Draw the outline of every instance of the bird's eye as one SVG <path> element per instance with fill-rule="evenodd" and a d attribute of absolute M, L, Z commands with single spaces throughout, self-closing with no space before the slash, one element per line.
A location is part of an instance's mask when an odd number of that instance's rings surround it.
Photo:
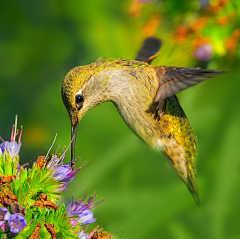
<path fill-rule="evenodd" d="M 75 100 L 77 104 L 82 104 L 84 100 L 84 97 L 82 95 L 78 94 L 78 96 L 77 94 Z"/>

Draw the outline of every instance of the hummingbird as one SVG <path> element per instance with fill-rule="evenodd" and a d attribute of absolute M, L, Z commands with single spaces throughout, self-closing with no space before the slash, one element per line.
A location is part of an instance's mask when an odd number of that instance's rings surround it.
<path fill-rule="evenodd" d="M 196 169 L 197 139 L 196 135 L 189 122 L 182 108 L 176 95 L 179 92 L 224 72 L 220 70 L 181 67 L 167 66 L 154 66 L 150 65 L 151 61 L 157 56 L 162 43 L 158 38 L 150 37 L 145 40 L 135 60 L 129 60 L 121 58 L 104 60 L 99 59 L 93 63 L 83 66 L 76 67 L 69 71 L 63 80 L 61 92 L 63 102 L 69 114 L 71 123 L 71 135 L 72 139 L 71 150 L 71 154 L 72 162 L 74 158 L 75 145 L 78 126 L 84 114 L 91 109 L 104 102 L 112 102 L 119 112 L 124 121 L 134 133 L 148 145 L 156 150 L 161 151 L 191 192 L 197 204 L 200 204 L 198 189 L 196 179 L 197 173 Z"/>

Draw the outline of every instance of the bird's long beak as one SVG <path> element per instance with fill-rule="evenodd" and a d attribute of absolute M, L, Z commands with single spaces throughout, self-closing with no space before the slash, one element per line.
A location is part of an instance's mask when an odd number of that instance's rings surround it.
<path fill-rule="evenodd" d="M 71 166 L 73 166 L 75 157 L 75 145 L 77 133 L 79 122 L 76 122 L 75 125 L 72 125 L 71 134 L 71 141 L 72 139 L 71 146 Z"/>

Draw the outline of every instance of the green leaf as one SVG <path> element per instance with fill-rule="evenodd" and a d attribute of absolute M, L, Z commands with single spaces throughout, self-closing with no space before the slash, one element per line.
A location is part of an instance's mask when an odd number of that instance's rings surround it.
<path fill-rule="evenodd" d="M 16 175 L 17 167 L 17 166 L 19 162 L 19 157 L 18 155 L 12 159 L 11 158 L 10 154 L 5 151 L 3 155 L 0 156 L 0 174 L 5 175 Z"/>
<path fill-rule="evenodd" d="M 60 187 L 60 183 L 53 178 L 51 176 L 52 172 L 48 169 L 40 169 L 35 165 L 34 164 L 33 169 L 26 169 L 22 168 L 19 175 L 11 184 L 13 192 L 17 197 L 19 201 L 19 204 L 24 207 L 33 205 L 37 197 L 42 193 L 48 195 L 49 200 L 53 201 L 51 202 L 56 202 L 59 198 L 59 196 L 63 193 L 61 192 L 54 191 Z"/>

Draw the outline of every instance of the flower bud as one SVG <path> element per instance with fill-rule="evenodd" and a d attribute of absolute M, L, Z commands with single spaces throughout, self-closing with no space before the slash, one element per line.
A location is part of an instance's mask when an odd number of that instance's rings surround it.
<path fill-rule="evenodd" d="M 0 154 L 4 155 L 4 152 L 6 152 L 10 154 L 11 158 L 12 159 L 18 155 L 21 147 L 22 142 L 21 144 L 22 130 L 23 129 L 21 126 L 20 136 L 19 134 L 18 142 L 15 141 L 17 136 L 19 132 L 17 129 L 17 125 L 15 124 L 12 129 L 11 139 L 10 143 L 9 141 L 5 141 L 0 137 L 3 143 L 1 144 L 0 145 L 1 151 L 0 149 Z"/>
<path fill-rule="evenodd" d="M 72 168 L 65 164 L 66 165 L 61 165 L 58 167 L 56 169 L 51 176 L 56 180 L 60 182 L 64 182 L 68 184 L 70 184 L 75 178 L 75 174 L 76 174 L 74 170 L 72 169 L 74 168 Z"/>
<path fill-rule="evenodd" d="M 81 213 L 78 219 L 78 223 L 79 221 L 81 224 L 82 225 L 92 224 L 92 223 L 96 222 L 97 218 L 94 218 L 94 213 L 88 209 L 84 210 L 82 214 Z"/>

